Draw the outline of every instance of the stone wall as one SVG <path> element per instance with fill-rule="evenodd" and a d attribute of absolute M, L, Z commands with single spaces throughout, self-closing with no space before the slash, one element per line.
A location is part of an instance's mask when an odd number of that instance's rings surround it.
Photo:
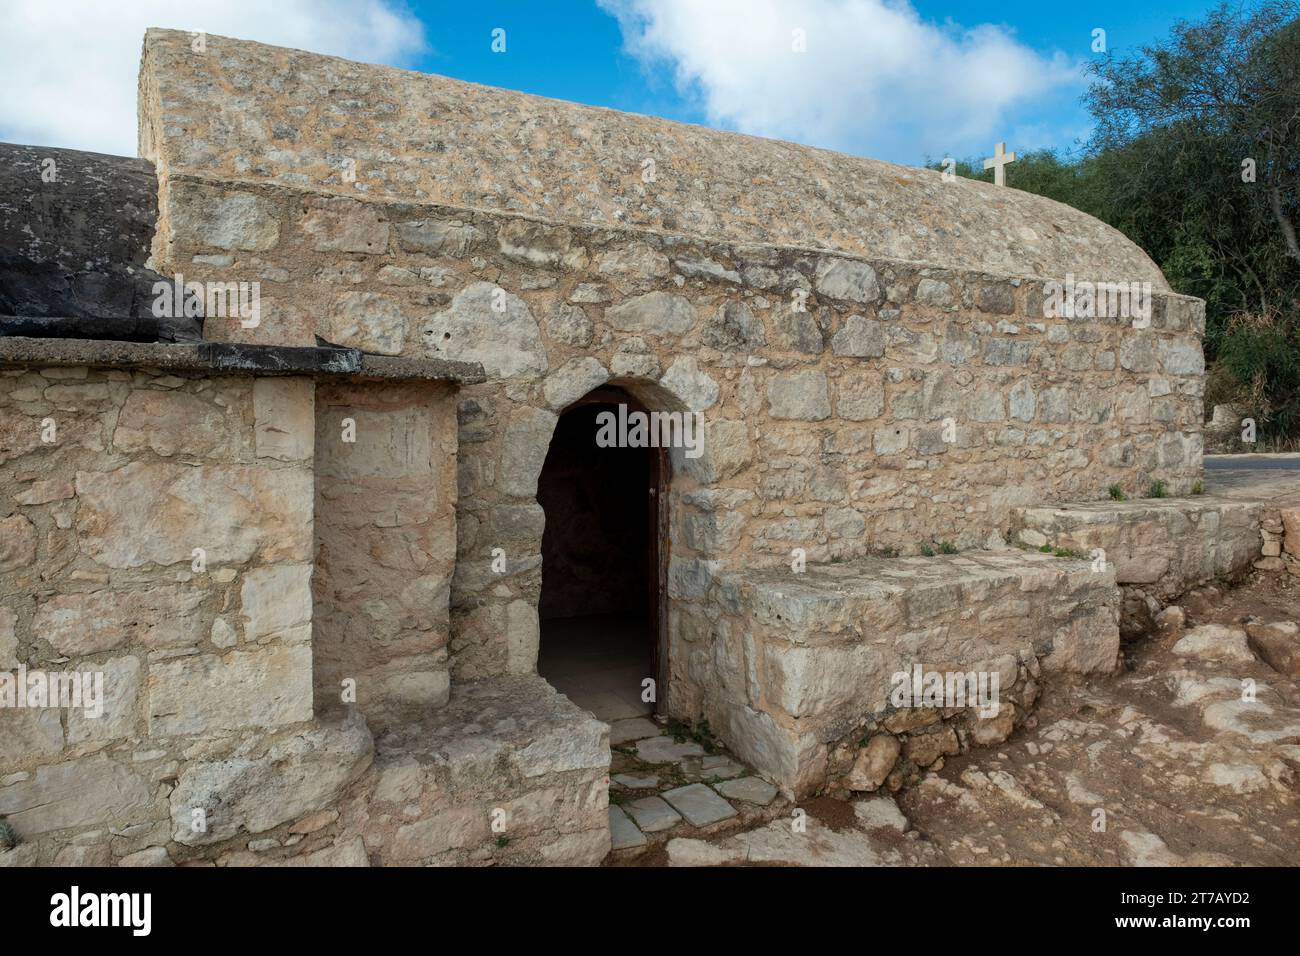
<path fill-rule="evenodd" d="M 344 680 L 355 682 L 355 702 L 377 730 L 388 722 L 389 712 L 445 705 L 450 685 L 448 662 L 448 599 L 455 555 L 455 490 L 456 428 L 453 389 L 446 385 L 331 383 L 319 386 L 316 395 L 316 540 L 314 652 L 316 694 L 320 713 L 344 711 Z"/>
<path fill-rule="evenodd" d="M 453 667 L 468 677 L 530 670 L 537 625 L 514 601 L 537 606 L 542 520 L 535 486 L 560 409 L 600 384 L 620 383 L 652 408 L 701 411 L 708 431 L 704 458 L 675 457 L 673 555 L 685 574 L 785 562 L 793 548 L 805 548 L 809 562 L 849 559 L 888 549 L 914 555 L 926 541 L 950 540 L 963 550 L 999 540 L 1016 505 L 1101 498 L 1114 482 L 1134 493 L 1155 477 L 1184 494 L 1200 474 L 1201 305 L 1177 296 L 1157 296 L 1151 330 L 1137 330 L 1123 320 L 1044 320 L 1039 286 L 1016 278 L 972 275 L 786 249 L 740 249 L 651 234 L 557 226 L 506 216 L 340 199 L 251 185 L 234 194 L 259 211 L 257 230 L 278 238 L 254 257 L 226 252 L 231 220 L 168 235 L 173 268 L 194 271 L 214 256 L 236 263 L 219 274 L 280 275 L 264 328 L 243 333 L 294 341 L 318 334 L 330 342 L 384 353 L 481 361 L 490 380 L 462 392 L 460 411 L 460 545 L 453 594 Z M 172 181 L 172 220 L 197 223 L 227 189 Z M 492 548 L 505 549 L 510 572 L 495 576 L 489 569 Z M 795 290 L 807 291 L 807 312 L 791 309 Z M 943 440 L 945 418 L 952 421 L 954 442 Z"/>
<path fill-rule="evenodd" d="M 96 719 L 83 708 L 0 708 L 0 807 L 27 841 L 70 828 L 96 831 L 101 839 L 78 844 L 95 860 L 108 851 L 107 827 L 123 827 L 159 843 L 169 826 L 165 779 L 174 778 L 183 755 L 218 754 L 246 739 L 304 725 L 312 720 L 311 641 L 313 382 L 301 378 L 263 379 L 55 367 L 0 372 L 0 670 L 102 674 L 104 712 Z M 129 852 L 132 839 L 114 845 Z"/>
<path fill-rule="evenodd" d="M 676 582 L 669 690 L 673 712 L 705 720 L 745 760 L 798 797 L 847 780 L 850 789 L 873 790 L 897 768 L 899 781 L 956 749 L 931 749 L 930 734 L 941 733 L 953 746 L 1001 741 L 1033 702 L 1039 670 L 1061 674 L 1107 674 L 1116 668 L 1119 653 L 1118 596 L 1113 567 L 1098 571 L 1085 562 L 1012 549 L 967 555 L 865 560 L 813 568 L 797 575 L 788 568 L 723 574 L 713 582 Z M 890 701 L 892 675 L 917 667 L 926 671 L 998 673 L 1001 706 L 998 720 L 978 719 L 959 708 L 932 711 L 918 706 L 899 711 Z M 862 764 L 879 763 L 872 737 L 902 735 L 903 762 L 895 767 L 900 748 L 867 786 Z M 960 731 L 938 720 L 960 717 Z M 905 742 L 923 730 L 924 744 Z"/>

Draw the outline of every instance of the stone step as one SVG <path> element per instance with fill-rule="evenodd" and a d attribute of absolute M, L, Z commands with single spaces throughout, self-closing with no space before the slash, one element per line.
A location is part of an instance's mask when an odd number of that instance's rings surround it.
<path fill-rule="evenodd" d="M 359 828 L 377 863 L 404 865 L 460 865 L 477 863 L 595 865 L 610 852 L 608 806 L 609 727 L 578 707 L 535 674 L 455 683 L 448 704 L 415 722 L 392 729 L 376 742 L 375 770 L 344 819 Z"/>

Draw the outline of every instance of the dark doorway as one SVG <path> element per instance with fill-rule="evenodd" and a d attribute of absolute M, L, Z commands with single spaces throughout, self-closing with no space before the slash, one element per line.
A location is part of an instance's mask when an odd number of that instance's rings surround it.
<path fill-rule="evenodd" d="M 667 473 L 663 449 L 598 446 L 598 417 L 603 411 L 619 416 L 619 406 L 647 414 L 645 407 L 619 388 L 601 388 L 566 410 L 558 421 L 539 480 L 537 496 L 547 515 L 542 547 L 542 588 L 539 606 L 541 629 L 538 670 L 552 685 L 598 717 L 608 721 L 652 713 L 656 704 L 642 700 L 645 679 L 655 679 L 655 698 L 661 698 L 659 649 L 661 577 L 660 520 L 661 480 Z"/>

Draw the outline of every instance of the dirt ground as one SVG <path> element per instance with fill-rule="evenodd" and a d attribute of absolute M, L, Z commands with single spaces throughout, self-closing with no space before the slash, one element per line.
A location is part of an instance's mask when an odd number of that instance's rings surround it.
<path fill-rule="evenodd" d="M 943 769 L 897 795 L 873 795 L 850 802 L 822 798 L 804 803 L 805 820 L 795 827 L 795 808 L 743 832 L 672 840 L 645 865 L 733 865 L 782 863 L 804 865 L 1295 865 L 1300 853 L 1300 682 L 1273 669 L 1249 648 L 1246 626 L 1300 621 L 1300 580 L 1281 574 L 1256 574 L 1236 588 L 1210 587 L 1188 594 L 1164 616 L 1161 630 L 1125 648 L 1126 667 L 1117 675 L 1073 686 L 1051 685 L 1029 723 L 1002 745 L 950 758 Z"/>

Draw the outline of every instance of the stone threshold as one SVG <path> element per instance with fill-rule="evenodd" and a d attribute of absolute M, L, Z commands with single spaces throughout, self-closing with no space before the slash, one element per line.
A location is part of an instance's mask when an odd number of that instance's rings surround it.
<path fill-rule="evenodd" d="M 80 366 L 99 368 L 144 368 L 224 374 L 279 375 L 298 375 L 355 380 L 410 381 L 434 381 L 475 384 L 486 380 L 480 364 L 436 359 L 413 359 L 367 354 L 355 349 L 331 347 L 293 347 L 211 342 L 177 343 L 0 336 L 0 369 L 33 367 Z"/>

